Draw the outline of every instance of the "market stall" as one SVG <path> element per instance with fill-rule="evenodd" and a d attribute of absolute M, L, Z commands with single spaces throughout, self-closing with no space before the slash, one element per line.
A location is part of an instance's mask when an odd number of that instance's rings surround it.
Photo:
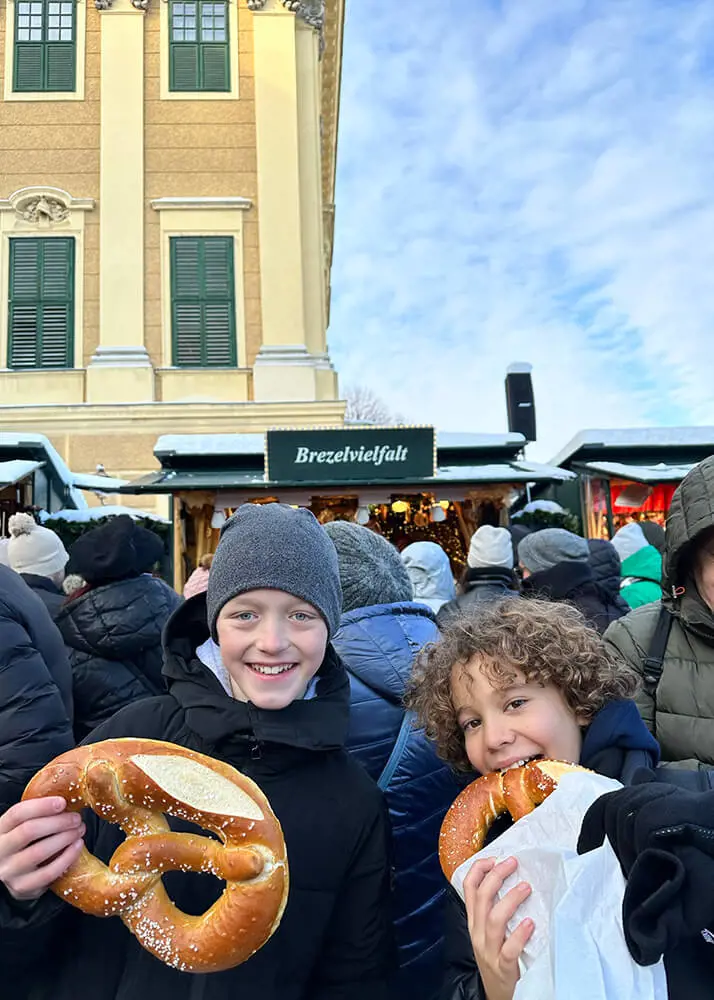
<path fill-rule="evenodd" d="M 162 469 L 122 487 L 124 493 L 170 494 L 173 499 L 174 537 L 174 584 L 179 590 L 202 555 L 215 550 L 223 521 L 242 503 L 278 501 L 311 509 L 322 523 L 336 519 L 353 520 L 383 534 L 400 549 L 416 540 L 434 540 L 448 552 L 456 576 L 462 572 L 471 535 L 482 524 L 507 524 L 509 506 L 526 485 L 575 479 L 571 472 L 523 460 L 524 438 L 518 434 L 496 435 L 437 433 L 430 427 L 354 427 L 344 428 L 270 430 L 266 434 L 206 435 L 169 435 L 158 439 L 154 452 Z"/>
<path fill-rule="evenodd" d="M 585 536 L 595 538 L 609 538 L 621 527 L 630 521 L 652 520 L 664 527 L 673 495 L 680 482 L 697 463 L 714 453 L 714 428 L 708 427 L 619 430 L 589 430 L 580 432 L 553 460 L 553 464 L 577 474 L 577 494 L 572 484 L 557 484 L 546 491 L 564 505 L 580 512 Z"/>

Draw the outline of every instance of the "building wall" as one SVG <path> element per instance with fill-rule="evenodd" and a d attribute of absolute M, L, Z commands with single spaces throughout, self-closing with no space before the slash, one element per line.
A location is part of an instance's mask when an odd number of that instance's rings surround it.
<path fill-rule="evenodd" d="M 233 29 L 231 57 L 237 67 L 230 94 L 181 96 L 167 91 L 168 3 L 152 0 L 145 14 L 128 6 L 128 0 L 115 0 L 110 11 L 97 12 L 93 0 L 82 0 L 76 7 L 84 53 L 76 95 L 25 98 L 8 92 L 7 24 L 15 5 L 0 7 L 0 67 L 5 67 L 4 89 L 0 95 L 0 308 L 0 338 L 7 340 L 7 236 L 33 233 L 32 227 L 18 218 L 6 199 L 25 187 L 58 188 L 76 201 L 67 221 L 51 225 L 52 234 L 78 234 L 84 260 L 76 281 L 78 322 L 74 370 L 7 371 L 4 346 L 0 348 L 0 422 L 4 429 L 46 433 L 73 470 L 92 472 L 100 461 L 110 474 L 132 479 L 157 467 L 152 453 L 156 437 L 174 430 L 186 432 L 263 430 L 270 426 L 340 425 L 345 415 L 329 360 L 306 381 L 304 364 L 271 367 L 269 394 L 256 396 L 253 366 L 266 341 L 261 261 L 271 264 L 271 305 L 280 301 L 285 323 L 272 324 L 269 344 L 318 355 L 325 350 L 325 301 L 329 284 L 334 166 L 343 0 L 327 0 L 325 60 L 317 72 L 317 38 L 276 0 L 267 0 L 262 15 L 249 11 L 245 0 L 228 0 Z M 186 232 L 239 232 L 237 290 L 239 369 L 182 370 L 171 367 L 167 314 L 167 233 Z M 142 300 L 125 308 L 142 321 L 125 324 L 132 332 L 122 340 L 109 339 L 100 315 L 100 289 L 118 265 Z M 100 235 L 102 184 L 113 199 L 113 217 L 123 225 L 114 194 L 126 189 L 127 204 L 139 205 L 143 238 L 138 248 L 106 231 Z M 115 100 L 102 125 L 101 98 L 123 88 L 135 119 L 127 127 L 135 146 L 139 124 L 144 170 L 138 183 L 134 154 L 122 158 L 122 144 L 105 122 L 122 110 Z M 134 55 L 143 47 L 143 100 L 137 104 L 135 82 L 126 78 L 119 53 L 106 47 L 110 32 L 126 31 L 128 25 L 141 26 L 141 38 L 131 28 Z M 96 368 L 96 353 L 118 343 L 145 347 L 151 362 L 142 368 Z M 257 19 L 261 33 L 263 108 L 277 105 L 286 131 L 270 136 L 271 115 L 257 123 L 255 64 Z M 199 201 L 207 198 L 246 199 L 242 207 L 162 206 L 156 203 L 167 198 Z M 287 230 L 275 212 L 276 198 L 284 198 L 283 185 L 296 194 Z M 260 198 L 274 208 L 265 245 L 261 246 Z M 269 58 L 273 46 L 295 64 Z M 295 292 L 295 309 L 286 304 L 285 285 Z M 320 161 L 320 134 L 326 135 L 327 152 Z M 143 183 L 143 202 L 134 200 Z M 107 64 L 102 78 L 102 44 Z"/>

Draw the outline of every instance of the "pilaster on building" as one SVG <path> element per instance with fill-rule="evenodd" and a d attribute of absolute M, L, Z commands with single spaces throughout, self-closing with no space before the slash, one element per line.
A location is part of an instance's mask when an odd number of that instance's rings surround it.
<path fill-rule="evenodd" d="M 126 479 L 152 468 L 154 439 L 180 423 L 195 430 L 231 431 L 342 423 L 344 413 L 327 343 L 344 0 L 89 0 L 13 0 L 0 14 L 0 57 L 4 70 L 0 125 L 4 141 L 0 167 L 0 420 L 4 429 L 46 433 L 73 468 L 90 469 L 100 463 Z"/>

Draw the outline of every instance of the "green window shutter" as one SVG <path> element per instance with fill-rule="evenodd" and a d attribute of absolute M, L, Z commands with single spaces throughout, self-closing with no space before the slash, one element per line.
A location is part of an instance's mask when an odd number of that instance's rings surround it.
<path fill-rule="evenodd" d="M 176 43 L 172 42 L 170 47 L 171 51 L 170 62 L 170 91 L 199 91 L 199 44 Z"/>
<path fill-rule="evenodd" d="M 202 64 L 201 69 L 201 90 L 218 92 L 230 90 L 229 43 L 202 44 L 201 49 Z"/>
<path fill-rule="evenodd" d="M 35 44 L 16 44 L 15 49 L 13 89 L 16 92 L 34 92 L 43 90 L 44 74 L 44 47 L 42 43 Z"/>
<path fill-rule="evenodd" d="M 9 367 L 22 369 L 33 368 L 72 368 L 74 313 L 74 238 L 47 238 L 43 239 L 10 239 Z"/>
<path fill-rule="evenodd" d="M 232 237 L 177 237 L 171 239 L 171 277 L 173 364 L 180 367 L 233 367 L 237 364 L 236 349 L 233 243 Z"/>
<path fill-rule="evenodd" d="M 44 89 L 48 91 L 75 91 L 75 67 L 76 49 L 74 44 L 61 43 L 53 44 L 49 43 L 46 48 L 46 85 Z"/>

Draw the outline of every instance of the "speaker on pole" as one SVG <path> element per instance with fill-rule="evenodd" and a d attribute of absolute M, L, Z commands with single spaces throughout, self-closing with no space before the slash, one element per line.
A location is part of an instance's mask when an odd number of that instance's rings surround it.
<path fill-rule="evenodd" d="M 505 383 L 509 432 L 522 434 L 527 442 L 532 442 L 536 440 L 536 418 L 534 397 L 531 376 L 532 366 L 527 363 L 514 363 L 508 367 Z"/>

